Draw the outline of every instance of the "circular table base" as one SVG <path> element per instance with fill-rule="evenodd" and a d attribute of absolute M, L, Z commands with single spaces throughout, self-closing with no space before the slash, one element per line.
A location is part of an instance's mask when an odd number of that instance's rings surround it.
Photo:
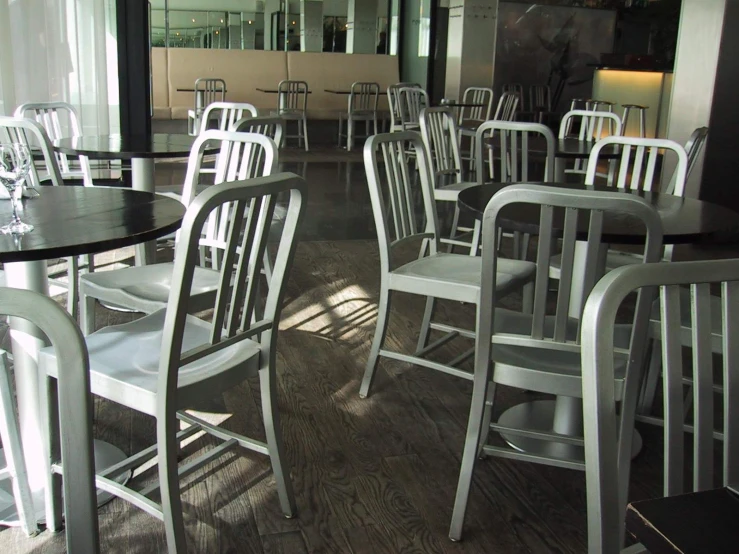
<path fill-rule="evenodd" d="M 104 469 L 120 462 L 127 457 L 123 451 L 109 443 L 94 439 L 93 443 L 96 471 L 100 472 Z M 8 522 L 16 523 L 18 519 L 12 492 L 12 483 L 10 479 L 0 480 L 0 524 Z M 37 508 L 37 520 L 41 522 L 45 521 L 43 490 L 34 493 L 34 503 Z M 101 506 L 114 498 L 112 494 L 102 491 L 97 491 L 97 505 Z M 112 478 L 118 483 L 123 485 L 129 480 L 132 474 L 131 470 L 127 470 Z M 5 460 L 4 449 L 0 448 L 0 467 L 5 467 Z"/>
<path fill-rule="evenodd" d="M 538 400 L 517 405 L 507 410 L 500 417 L 497 423 L 503 426 L 546 432 L 552 432 L 555 401 L 551 400 Z M 548 456 L 570 461 L 584 462 L 584 447 L 562 443 L 512 435 L 501 432 L 503 439 L 513 448 L 520 451 L 536 455 Z M 635 429 L 632 441 L 632 459 L 642 450 L 642 440 L 639 432 Z"/>

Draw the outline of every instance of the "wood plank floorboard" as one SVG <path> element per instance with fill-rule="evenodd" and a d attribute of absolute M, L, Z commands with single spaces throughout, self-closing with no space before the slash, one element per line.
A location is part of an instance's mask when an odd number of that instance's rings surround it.
<path fill-rule="evenodd" d="M 293 482 L 298 508 L 296 519 L 283 518 L 268 457 L 236 449 L 183 480 L 182 490 L 190 552 L 406 554 L 585 552 L 584 475 L 578 472 L 494 458 L 477 462 L 467 515 L 464 542 L 452 543 L 447 536 L 456 487 L 472 388 L 468 381 L 396 361 L 381 359 L 371 396 L 361 400 L 358 395 L 376 319 L 379 257 L 374 240 L 304 241 L 299 246 L 286 293 L 277 352 L 278 401 L 286 453 L 285 463 Z M 165 552 L 164 524 L 116 499 L 99 511 L 104 552 Z M 252 377 L 197 413 L 221 422 L 228 428 L 264 440 L 259 380 Z M 148 446 L 156 439 L 153 419 L 98 399 L 95 404 L 95 434 L 129 452 Z M 415 347 L 424 301 L 419 296 L 394 295 L 387 347 L 407 352 Z M 660 431 L 649 429 L 644 452 L 634 461 L 632 494 L 636 497 L 659 495 L 661 475 Z M 27 538 L 17 529 L 0 530 L 0 552 L 63 553 L 63 534 Z M 438 303 L 438 319 L 471 328 L 474 323 L 474 308 L 456 303 Z M 539 396 L 519 391 L 500 390 L 496 411 Z M 138 316 L 97 307 L 96 318 L 99 326 L 128 321 Z M 434 354 L 439 360 L 455 356 L 473 346 L 470 340 L 456 339 Z M 182 451 L 185 460 L 215 442 L 208 438 L 195 440 Z M 137 484 L 147 483 L 157 474 L 153 468 L 136 477 Z"/>

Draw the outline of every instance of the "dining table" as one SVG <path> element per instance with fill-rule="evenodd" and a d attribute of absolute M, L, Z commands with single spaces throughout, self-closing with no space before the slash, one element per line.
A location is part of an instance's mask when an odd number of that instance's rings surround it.
<path fill-rule="evenodd" d="M 698 245 L 714 245 L 739 242 L 739 214 L 726 207 L 697 199 L 653 192 L 569 183 L 534 183 L 573 190 L 613 192 L 617 191 L 640 196 L 655 208 L 660 217 L 663 229 L 663 241 L 665 245 L 687 244 Z M 538 400 L 523 403 L 508 409 L 500 417 L 498 423 L 506 427 L 532 429 L 582 437 L 582 399 L 560 396 L 553 400 Z M 643 244 L 646 236 L 644 227 L 632 218 L 620 214 L 606 213 L 603 221 L 602 242 L 606 244 L 635 245 Z M 511 446 L 522 451 L 576 461 L 584 461 L 583 446 L 551 442 L 528 437 L 502 435 Z M 515 204 L 502 209 L 500 216 L 500 227 L 506 230 L 536 235 L 539 231 L 540 207 L 532 204 Z M 507 183 L 490 183 L 468 187 L 459 193 L 458 204 L 461 211 L 468 213 L 481 220 L 487 204 L 496 193 L 511 184 Z M 570 316 L 579 317 L 581 306 L 577 299 L 582 298 L 582 290 L 575 289 L 582 284 L 574 278 L 571 295 Z M 579 218 L 577 237 L 587 238 L 587 218 Z M 641 438 L 636 433 L 632 453 L 637 454 L 641 446 Z M 554 220 L 555 229 L 564 222 L 559 213 Z M 582 263 L 576 257 L 575 264 Z"/>
<path fill-rule="evenodd" d="M 37 197 L 21 199 L 20 219 L 35 226 L 31 232 L 20 235 L 0 234 L 0 261 L 4 266 L 6 286 L 49 294 L 47 260 L 104 252 L 138 244 L 175 232 L 180 227 L 186 208 L 178 201 L 150 192 L 113 187 L 42 186 Z M 42 422 L 40 416 L 39 380 L 37 362 L 39 349 L 49 345 L 40 330 L 25 320 L 9 318 L 10 341 L 13 357 L 20 430 L 35 506 L 40 517 L 43 513 L 43 465 Z M 95 458 L 98 471 L 125 459 L 125 453 L 107 442 L 95 441 Z M 14 501 L 11 493 L 0 489 L 0 518 L 5 519 L 13 510 L 9 505 Z M 11 202 L 0 200 L 0 222 L 10 221 L 12 211 Z M 128 470 L 114 477 L 120 482 L 125 482 L 129 475 Z M 0 486 L 10 485 L 10 481 L 3 480 Z"/>

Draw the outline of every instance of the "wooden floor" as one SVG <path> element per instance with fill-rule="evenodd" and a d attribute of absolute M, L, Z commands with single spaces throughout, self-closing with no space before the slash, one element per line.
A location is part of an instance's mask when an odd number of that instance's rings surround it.
<path fill-rule="evenodd" d="M 281 516 L 268 459 L 258 454 L 235 452 L 184 480 L 182 490 L 190 551 L 199 553 L 240 552 L 300 554 L 306 552 L 370 554 L 395 553 L 521 553 L 585 552 L 584 473 L 498 459 L 487 459 L 478 463 L 470 499 L 464 542 L 452 543 L 447 537 L 471 394 L 470 382 L 406 364 L 382 360 L 373 395 L 363 401 L 357 394 L 376 318 L 379 264 L 376 240 L 362 238 L 353 240 L 304 240 L 299 246 L 286 297 L 278 345 L 279 402 L 289 471 L 297 494 L 298 516 L 290 521 Z M 166 551 L 162 524 L 152 517 L 116 499 L 99 510 L 103 552 L 149 553 Z M 105 401 L 96 401 L 95 435 L 131 453 L 154 442 L 153 420 Z M 212 404 L 206 416 L 236 430 L 253 431 L 260 438 L 258 381 L 250 380 Z M 646 430 L 644 451 L 634 460 L 632 498 L 659 497 L 661 477 L 661 443 L 655 429 Z M 424 300 L 401 294 L 395 298 L 388 339 L 391 348 L 410 350 L 414 345 Z M 52 553 L 64 551 L 64 537 L 46 532 L 28 539 L 17 529 L 0 530 L 0 552 Z M 366 202 L 365 185 L 359 181 L 350 192 L 347 182 L 332 182 L 310 202 L 319 214 L 343 209 L 342 202 Z M 472 310 L 457 303 L 442 304 L 439 317 L 472 326 Z M 524 391 L 505 391 L 500 409 L 535 397 Z M 98 307 L 99 325 L 132 318 Z M 462 339 L 445 347 L 438 357 L 452 356 L 472 347 Z M 190 456 L 210 444 L 210 439 L 200 439 L 187 446 L 183 455 Z M 141 484 L 152 477 L 151 469 L 134 477 Z M 349 227 L 364 230 L 368 223 L 363 220 Z"/>

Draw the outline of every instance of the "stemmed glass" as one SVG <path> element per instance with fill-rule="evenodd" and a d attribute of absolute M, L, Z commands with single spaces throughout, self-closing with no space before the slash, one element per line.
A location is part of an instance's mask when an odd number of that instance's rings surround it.
<path fill-rule="evenodd" d="M 35 227 L 21 221 L 18 214 L 23 189 L 22 185 L 29 173 L 32 161 L 31 152 L 27 145 L 18 143 L 0 144 L 0 182 L 7 190 L 11 198 L 13 210 L 12 221 L 8 224 L 0 228 L 0 233 L 7 234 L 22 234 L 32 231 Z"/>

